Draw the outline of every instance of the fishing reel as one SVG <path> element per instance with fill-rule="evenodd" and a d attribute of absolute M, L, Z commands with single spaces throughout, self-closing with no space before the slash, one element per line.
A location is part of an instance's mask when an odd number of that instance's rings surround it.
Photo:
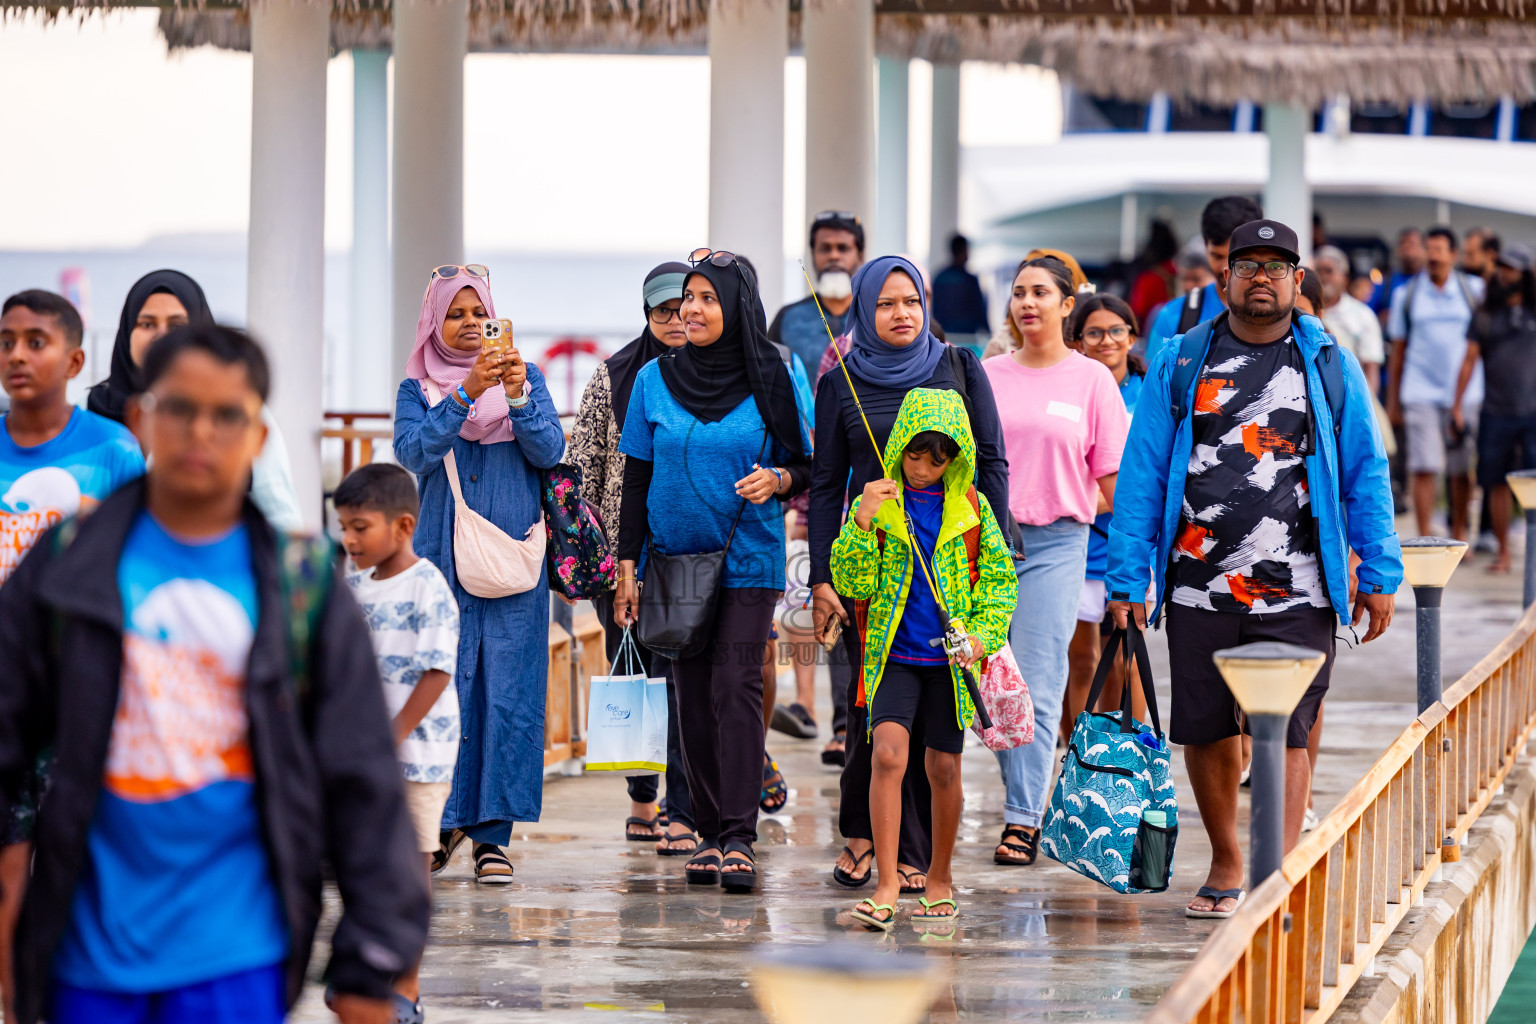
<path fill-rule="evenodd" d="M 953 661 L 958 657 L 968 657 L 974 653 L 969 635 L 965 632 L 959 619 L 950 619 L 942 637 L 934 638 L 929 641 L 929 647 L 937 647 L 942 646 L 949 660 Z"/>

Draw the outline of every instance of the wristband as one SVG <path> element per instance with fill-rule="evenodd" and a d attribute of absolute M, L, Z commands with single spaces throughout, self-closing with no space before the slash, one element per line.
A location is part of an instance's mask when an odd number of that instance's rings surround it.
<path fill-rule="evenodd" d="M 466 408 L 472 407 L 475 403 L 467 394 L 467 393 L 461 382 L 456 391 L 456 394 L 458 398 Z"/>
<path fill-rule="evenodd" d="M 784 481 L 782 473 L 780 469 L 776 467 L 770 467 L 771 472 L 775 475 L 777 481 L 776 492 L 783 489 Z"/>
<path fill-rule="evenodd" d="M 521 408 L 527 405 L 529 401 L 529 396 L 525 387 L 524 393 L 516 399 L 508 399 L 508 404 L 510 408 Z"/>

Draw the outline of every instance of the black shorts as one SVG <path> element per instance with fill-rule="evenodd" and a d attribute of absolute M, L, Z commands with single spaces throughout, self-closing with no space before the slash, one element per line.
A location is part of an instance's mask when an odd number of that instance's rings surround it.
<path fill-rule="evenodd" d="M 1536 416 L 1506 416 L 1484 412 L 1481 416 L 1478 437 L 1478 483 L 1487 491 L 1506 484 L 1505 476 L 1511 471 L 1536 467 Z"/>
<path fill-rule="evenodd" d="M 1328 687 L 1335 653 L 1334 630 L 1338 620 L 1332 609 L 1304 607 L 1268 614 L 1220 612 L 1188 607 L 1169 602 L 1167 606 L 1167 633 L 1172 685 L 1169 740 L 1180 745 L 1206 745 L 1249 731 L 1239 724 L 1239 707 L 1211 657 L 1216 651 L 1255 642 L 1269 641 L 1289 643 L 1325 652 L 1328 658 L 1299 701 L 1287 728 L 1287 747 L 1304 749 Z"/>
<path fill-rule="evenodd" d="M 953 680 L 947 665 L 917 665 L 887 660 L 875 695 L 871 715 L 871 729 L 883 722 L 896 722 L 911 731 L 915 717 L 922 715 L 924 745 L 928 748 L 945 753 L 958 754 L 964 750 L 964 734 L 957 722 L 956 697 Z"/>

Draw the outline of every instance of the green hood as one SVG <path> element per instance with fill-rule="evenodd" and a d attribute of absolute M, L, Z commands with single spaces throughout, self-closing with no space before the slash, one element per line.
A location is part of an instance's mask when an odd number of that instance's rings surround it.
<path fill-rule="evenodd" d="M 885 476 L 900 483 L 904 482 L 901 465 L 904 450 L 913 437 L 924 431 L 938 431 L 948 435 L 959 444 L 960 453 L 945 470 L 943 480 L 946 497 L 944 535 L 951 534 L 951 528 L 965 521 L 965 528 L 975 525 L 976 517 L 964 495 L 974 482 L 975 445 L 963 399 L 954 390 L 917 388 L 908 392 L 903 401 L 886 446 L 884 458 Z M 875 522 L 878 527 L 905 539 L 907 535 L 902 518 L 888 503 L 876 515 Z"/>

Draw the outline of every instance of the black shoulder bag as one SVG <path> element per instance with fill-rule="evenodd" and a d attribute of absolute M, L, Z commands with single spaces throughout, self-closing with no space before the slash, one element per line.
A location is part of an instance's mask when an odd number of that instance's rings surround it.
<path fill-rule="evenodd" d="M 743 497 L 724 545 L 719 551 L 684 554 L 666 554 L 656 548 L 653 535 L 647 538 L 645 576 L 640 595 L 637 637 L 646 648 L 673 660 L 693 657 L 701 653 L 710 641 L 717 610 L 720 582 L 728 553 L 747 502 Z M 757 461 L 761 462 L 767 446 L 768 435 L 766 431 Z"/>

